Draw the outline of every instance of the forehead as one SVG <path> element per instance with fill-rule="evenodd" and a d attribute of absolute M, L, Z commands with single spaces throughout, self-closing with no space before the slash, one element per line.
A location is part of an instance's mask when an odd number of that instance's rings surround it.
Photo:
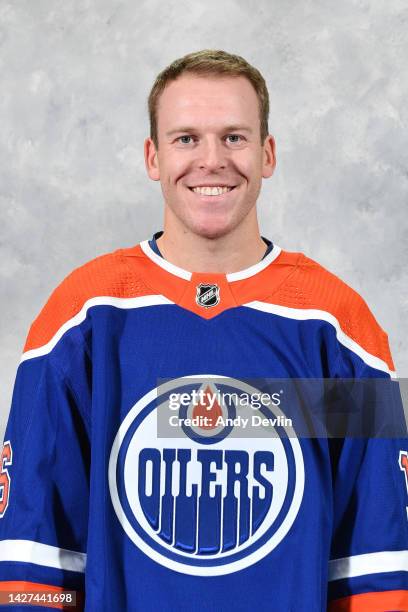
<path fill-rule="evenodd" d="M 232 124 L 243 122 L 257 127 L 259 123 L 259 104 L 256 92 L 249 80 L 242 76 L 235 77 L 205 76 L 200 76 L 184 74 L 167 85 L 159 98 L 157 110 L 157 120 L 159 132 L 173 128 L 176 123 L 199 126 L 219 125 L 225 122 Z"/>

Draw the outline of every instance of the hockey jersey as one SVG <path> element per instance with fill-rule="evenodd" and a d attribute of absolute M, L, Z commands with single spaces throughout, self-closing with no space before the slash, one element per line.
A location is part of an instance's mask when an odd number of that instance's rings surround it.
<path fill-rule="evenodd" d="M 286 407 L 278 386 L 273 403 L 258 412 L 262 434 L 243 435 L 238 419 L 254 408 L 222 400 L 222 391 L 255 392 L 259 380 L 386 379 L 398 385 L 386 335 L 361 297 L 341 280 L 301 253 L 287 252 L 274 245 L 260 262 L 236 273 L 192 273 L 175 266 L 156 253 L 147 241 L 103 255 L 74 270 L 56 289 L 30 328 L 17 374 L 3 447 L 0 480 L 0 609 L 83 610 L 87 612 L 263 611 L 274 612 L 373 611 L 408 610 L 408 531 L 408 448 L 406 438 L 306 436 L 284 420 Z M 66 593 L 77 596 L 74 606 Z"/>

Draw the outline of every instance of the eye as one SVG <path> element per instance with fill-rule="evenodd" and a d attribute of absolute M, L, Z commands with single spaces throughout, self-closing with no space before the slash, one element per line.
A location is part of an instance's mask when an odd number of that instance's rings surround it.
<path fill-rule="evenodd" d="M 192 139 L 192 136 L 188 135 L 183 135 L 177 138 L 176 137 L 176 141 L 181 143 L 182 144 L 190 144 L 190 142 L 185 142 L 187 141 L 182 139 Z"/>
<path fill-rule="evenodd" d="M 234 139 L 229 141 L 233 144 L 237 144 L 240 143 L 240 142 L 245 139 L 240 135 L 238 134 L 230 134 L 226 136 L 226 139 L 231 138 L 229 139 Z"/>

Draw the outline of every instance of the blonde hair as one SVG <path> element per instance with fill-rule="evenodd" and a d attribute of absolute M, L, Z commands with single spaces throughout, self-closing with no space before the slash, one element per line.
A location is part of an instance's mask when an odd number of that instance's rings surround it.
<path fill-rule="evenodd" d="M 158 74 L 148 97 L 148 109 L 150 124 L 150 136 L 158 150 L 157 117 L 157 111 L 159 98 L 168 83 L 175 80 L 182 74 L 187 73 L 202 76 L 242 76 L 248 79 L 254 88 L 259 101 L 260 133 L 262 144 L 268 134 L 269 96 L 265 80 L 259 71 L 239 55 L 231 54 L 222 50 L 206 49 L 188 54 L 174 61 Z"/>

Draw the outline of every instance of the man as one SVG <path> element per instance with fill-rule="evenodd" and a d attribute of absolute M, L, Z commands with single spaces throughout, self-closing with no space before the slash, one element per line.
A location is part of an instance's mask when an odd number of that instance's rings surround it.
<path fill-rule="evenodd" d="M 284 380 L 372 378 L 389 380 L 395 374 L 386 336 L 359 295 L 304 254 L 286 252 L 259 234 L 256 206 L 262 180 L 271 176 L 275 166 L 275 143 L 268 131 L 268 93 L 262 75 L 242 58 L 220 51 L 200 51 L 176 60 L 158 76 L 148 99 L 152 134 L 145 142 L 146 167 L 151 180 L 160 180 L 164 199 L 164 229 L 148 241 L 100 257 L 75 270 L 59 285 L 30 329 L 16 381 L 2 457 L 0 570 L 4 594 L 43 592 L 42 606 L 70 609 L 59 597 L 76 590 L 79 607 L 90 611 L 261 610 L 276 611 L 371 610 L 407 610 L 407 446 L 399 439 L 301 437 L 300 419 L 291 426 L 285 422 Z M 270 396 L 273 401 L 246 407 L 237 401 L 238 394 L 256 395 L 256 380 L 283 380 Z M 261 433 L 240 434 L 254 407 L 262 423 Z M 220 395 L 227 390 L 237 392 L 230 404 Z"/>

